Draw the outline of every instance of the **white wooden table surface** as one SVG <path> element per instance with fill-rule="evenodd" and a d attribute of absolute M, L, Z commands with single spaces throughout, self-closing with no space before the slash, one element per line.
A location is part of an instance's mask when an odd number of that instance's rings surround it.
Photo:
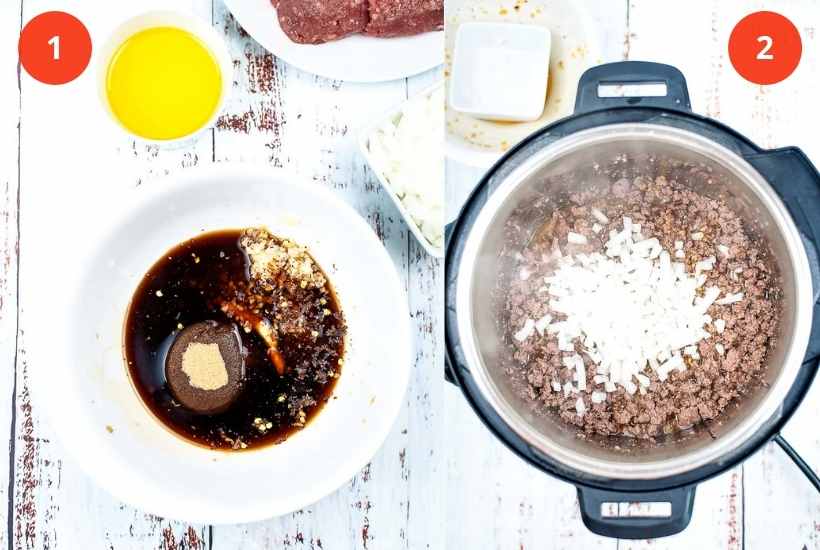
<path fill-rule="evenodd" d="M 447 548 L 518 550 L 616 548 L 695 549 L 820 549 L 820 497 L 781 451 L 771 444 L 737 468 L 698 487 L 693 520 L 684 534 L 653 541 L 614 541 L 590 534 L 581 524 L 574 487 L 532 469 L 495 440 L 478 420 L 455 387 L 445 389 L 447 473 Z M 591 6 L 603 48 L 603 61 L 644 60 L 664 62 L 677 66 L 687 76 L 693 110 L 727 123 L 764 147 L 799 145 L 820 167 L 820 103 L 816 92 L 820 87 L 820 3 L 816 0 L 702 0 L 685 2 L 664 0 L 586 0 Z M 727 53 L 728 36 L 734 24 L 747 14 L 764 9 L 777 11 L 789 17 L 799 29 L 803 42 L 803 59 L 796 72 L 784 83 L 767 87 L 756 86 L 741 79 L 732 68 Z M 820 470 L 820 430 L 816 427 L 820 411 L 820 382 L 815 384 L 809 396 L 783 433 L 815 468 Z M 448 210 L 452 219 L 464 198 L 483 171 L 448 163 Z"/>
<path fill-rule="evenodd" d="M 442 359 L 440 264 L 423 255 L 355 151 L 353 135 L 368 120 L 436 79 L 435 73 L 381 85 L 356 85 L 320 79 L 277 61 L 240 32 L 219 0 L 178 0 L 212 21 L 227 36 L 235 62 L 235 92 L 222 126 L 190 150 L 161 151 L 98 138 L 89 115 L 96 107 L 79 82 L 55 89 L 34 83 L 24 75 L 17 87 L 16 41 L 22 22 L 47 9 L 69 9 L 95 32 L 115 8 L 102 1 L 7 0 L 0 5 L 0 389 L 0 428 L 10 443 L 7 453 L 0 453 L 0 493 L 6 529 L 0 528 L 0 547 L 91 549 L 419 548 L 516 549 L 583 548 L 820 548 L 820 498 L 779 450 L 770 446 L 743 465 L 699 487 L 693 522 L 684 534 L 652 543 L 612 541 L 589 535 L 580 523 L 574 489 L 527 466 L 496 442 L 473 415 L 455 388 L 442 389 L 439 367 Z M 37 288 L 26 287 L 26 271 L 50 268 L 42 235 L 106 205 L 80 201 L 104 185 L 132 186 L 189 165 L 235 160 L 282 165 L 334 188 L 370 220 L 403 274 L 417 331 L 416 363 L 405 409 L 380 454 L 348 486 L 302 512 L 256 524 L 231 527 L 188 525 L 153 517 L 123 505 L 95 487 L 62 452 L 29 386 L 25 330 L 35 320 L 26 317 L 26 302 L 37 299 Z M 820 4 L 813 0 L 770 2 L 712 0 L 679 4 L 654 0 L 600 0 L 594 9 L 606 60 L 647 59 L 676 64 L 688 77 L 694 110 L 728 123 L 764 146 L 798 144 L 820 164 L 820 143 L 815 139 L 820 112 L 814 96 L 820 81 L 817 28 L 820 23 Z M 729 65 L 724 46 L 732 25 L 745 13 L 766 8 L 783 12 L 798 24 L 805 44 L 802 65 L 787 83 L 764 88 L 743 82 Z M 813 420 L 820 412 L 820 387 L 816 387 L 784 433 L 812 464 L 820 467 L 820 435 Z M 454 203 L 481 173 L 449 165 L 450 203 Z"/>
<path fill-rule="evenodd" d="M 167 550 L 304 549 L 416 549 L 444 547 L 442 430 L 442 341 L 441 330 L 442 290 L 441 263 L 424 254 L 356 150 L 355 135 L 359 128 L 441 77 L 440 70 L 385 84 L 360 85 L 322 79 L 289 66 L 267 53 L 240 29 L 220 0 L 184 0 L 113 2 L 102 0 L 3 0 L 0 7 L 0 438 L 9 441 L 8 451 L 0 453 L 0 504 L 0 544 L 1 549 L 163 549 Z M 415 366 L 405 404 L 388 440 L 373 461 L 346 486 L 313 506 L 287 516 L 250 525 L 228 526 L 189 525 L 154 517 L 120 503 L 93 485 L 66 456 L 45 418 L 30 382 L 26 350 L 26 326 L 49 321 L 27 317 L 25 305 L 37 299 L 38 289 L 27 284 L 27 273 L 52 269 L 59 285 L 59 267 L 48 263 L 48 234 L 94 216 L 94 210 L 106 208 L 95 199 L 95 192 L 110 186 L 151 185 L 152 178 L 192 166 L 227 161 L 254 162 L 283 167 L 332 188 L 370 222 L 394 261 L 405 284 L 415 331 Z M 191 8 L 226 36 L 234 62 L 233 95 L 218 127 L 193 147 L 167 152 L 101 133 L 101 112 L 93 91 L 93 66 L 77 81 L 61 87 L 44 86 L 18 73 L 16 44 L 22 24 L 43 11 L 59 8 L 75 14 L 88 26 L 98 47 L 111 24 L 129 12 L 156 5 Z"/>

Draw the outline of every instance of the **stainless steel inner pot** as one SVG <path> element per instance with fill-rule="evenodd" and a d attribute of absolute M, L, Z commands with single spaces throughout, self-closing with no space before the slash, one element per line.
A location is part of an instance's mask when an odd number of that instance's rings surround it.
<path fill-rule="evenodd" d="M 514 432 L 538 452 L 567 467 L 592 476 L 620 479 L 655 479 L 688 472 L 706 464 L 720 464 L 728 454 L 759 430 L 777 411 L 798 373 L 808 342 L 812 318 L 812 284 L 809 265 L 800 234 L 780 198 L 756 170 L 736 154 L 718 144 L 689 131 L 660 125 L 631 123 L 602 126 L 572 134 L 541 149 L 508 174 L 489 197 L 466 238 L 458 272 L 456 303 L 459 336 L 469 370 L 483 397 Z M 615 437 L 580 437 L 577 429 L 548 414 L 533 413 L 529 404 L 516 395 L 506 374 L 498 365 L 506 348 L 491 293 L 510 258 L 500 253 L 504 248 L 504 222 L 539 195 L 548 194 L 558 208 L 568 184 L 577 190 L 593 181 L 585 176 L 595 164 L 605 166 L 615 161 L 633 164 L 636 172 L 650 177 L 664 173 L 706 195 L 721 194 L 743 218 L 750 233 L 766 242 L 780 272 L 783 287 L 781 333 L 768 357 L 767 384 L 731 407 L 719 420 L 652 443 Z M 700 166 L 699 175 L 688 176 L 688 167 Z M 534 230 L 544 220 L 531 220 Z"/>

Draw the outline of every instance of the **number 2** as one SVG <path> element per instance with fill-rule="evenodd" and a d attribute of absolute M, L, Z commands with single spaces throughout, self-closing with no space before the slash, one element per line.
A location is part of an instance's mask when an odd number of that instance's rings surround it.
<path fill-rule="evenodd" d="M 772 48 L 773 41 L 771 37 L 766 35 L 764 35 L 757 38 L 757 41 L 761 43 L 765 43 L 764 47 L 761 50 L 756 57 L 757 60 L 773 60 L 774 56 L 768 52 Z"/>
<path fill-rule="evenodd" d="M 60 59 L 60 39 L 59 35 L 55 35 L 48 40 L 48 44 L 52 46 L 53 54 L 53 58 L 55 61 Z"/>

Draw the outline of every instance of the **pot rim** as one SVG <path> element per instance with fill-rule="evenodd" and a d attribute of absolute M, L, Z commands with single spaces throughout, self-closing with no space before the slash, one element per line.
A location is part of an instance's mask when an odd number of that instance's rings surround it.
<path fill-rule="evenodd" d="M 535 450 L 563 467 L 595 477 L 631 480 L 654 480 L 687 473 L 709 464 L 724 462 L 782 409 L 783 402 L 798 375 L 809 340 L 812 317 L 811 305 L 812 287 L 809 264 L 800 234 L 789 212 L 773 188 L 756 169 L 738 155 L 722 145 L 688 130 L 655 124 L 638 122 L 608 124 L 578 131 L 549 144 L 525 160 L 507 175 L 481 208 L 467 233 L 457 270 L 455 307 L 458 339 L 471 376 L 482 397 L 510 430 Z M 559 445 L 535 429 L 505 400 L 491 381 L 478 351 L 472 329 L 472 303 L 470 298 L 473 286 L 475 260 L 487 229 L 495 221 L 496 213 L 509 195 L 537 169 L 571 151 L 613 139 L 649 139 L 683 147 L 708 157 L 729 169 L 753 191 L 776 221 L 778 231 L 783 235 L 795 280 L 795 303 L 792 338 L 784 357 L 784 367 L 760 404 L 745 418 L 723 435 L 704 447 L 677 457 L 640 463 L 594 458 Z"/>

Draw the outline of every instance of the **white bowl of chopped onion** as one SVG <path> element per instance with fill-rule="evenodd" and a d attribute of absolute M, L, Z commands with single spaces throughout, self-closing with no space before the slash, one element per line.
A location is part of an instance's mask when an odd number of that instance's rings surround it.
<path fill-rule="evenodd" d="M 376 122 L 361 132 L 359 140 L 360 149 L 384 189 L 388 194 L 415 237 L 430 255 L 440 258 L 444 256 L 444 159 L 443 150 L 444 128 L 444 83 L 438 83 L 387 113 Z"/>

